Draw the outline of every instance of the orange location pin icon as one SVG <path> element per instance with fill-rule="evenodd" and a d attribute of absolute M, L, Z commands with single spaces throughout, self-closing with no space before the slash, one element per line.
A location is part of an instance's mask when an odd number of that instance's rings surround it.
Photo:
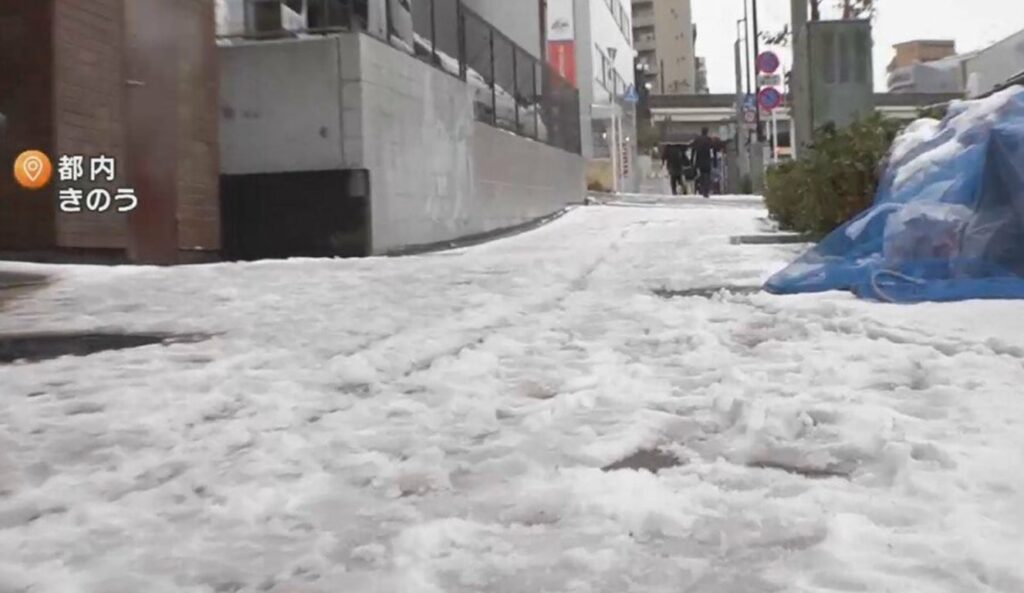
<path fill-rule="evenodd" d="M 14 164 L 14 173 L 15 179 L 24 189 L 35 190 L 43 188 L 49 183 L 53 170 L 51 161 L 44 153 L 36 150 L 29 150 L 20 154 Z"/>

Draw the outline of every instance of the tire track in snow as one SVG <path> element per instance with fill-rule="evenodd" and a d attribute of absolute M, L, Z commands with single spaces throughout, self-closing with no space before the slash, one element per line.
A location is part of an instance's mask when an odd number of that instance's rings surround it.
<path fill-rule="evenodd" d="M 556 309 L 574 294 L 585 290 L 588 282 L 597 272 L 620 248 L 622 243 L 633 232 L 640 228 L 650 225 L 653 221 L 643 221 L 629 224 L 609 245 L 602 254 L 573 279 L 565 283 L 564 289 L 535 303 L 525 306 L 519 314 L 531 318 L 542 317 Z M 489 323 L 462 329 L 460 333 L 466 334 L 469 338 L 454 346 L 415 361 L 399 374 L 401 378 L 408 379 L 419 373 L 426 372 L 436 363 L 442 360 L 461 356 L 483 345 L 499 331 L 512 327 L 513 320 L 507 315 L 501 315 Z M 406 334 L 398 334 L 371 342 L 365 349 L 370 349 L 386 343 L 390 340 L 407 338 Z M 349 353 L 354 355 L 364 349 L 360 349 Z M 422 331 L 432 333 L 434 328 Z"/>

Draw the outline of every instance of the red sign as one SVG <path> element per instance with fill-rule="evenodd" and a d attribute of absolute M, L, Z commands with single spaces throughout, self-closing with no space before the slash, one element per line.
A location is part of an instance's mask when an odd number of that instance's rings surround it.
<path fill-rule="evenodd" d="M 550 41 L 548 44 L 548 60 L 551 66 L 575 88 L 577 84 L 575 41 Z"/>
<path fill-rule="evenodd" d="M 756 61 L 756 66 L 759 72 L 767 74 L 774 74 L 779 68 L 781 64 L 779 56 L 773 52 L 769 51 L 765 51 L 758 55 Z"/>

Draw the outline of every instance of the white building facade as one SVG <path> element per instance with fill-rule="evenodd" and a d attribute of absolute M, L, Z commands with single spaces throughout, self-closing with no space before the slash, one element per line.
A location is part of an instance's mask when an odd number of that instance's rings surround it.
<path fill-rule="evenodd" d="M 547 19 L 548 61 L 576 84 L 580 94 L 581 140 L 583 157 L 588 160 L 588 186 L 607 191 L 636 191 L 640 182 L 636 170 L 637 154 L 636 107 L 630 96 L 635 94 L 635 55 L 632 36 L 632 13 L 629 0 L 547 0 Z"/>
<path fill-rule="evenodd" d="M 1020 31 L 1001 41 L 968 57 L 964 62 L 964 77 L 968 96 L 972 97 L 984 94 L 1001 85 L 1010 79 L 1024 72 L 1024 31 Z"/>

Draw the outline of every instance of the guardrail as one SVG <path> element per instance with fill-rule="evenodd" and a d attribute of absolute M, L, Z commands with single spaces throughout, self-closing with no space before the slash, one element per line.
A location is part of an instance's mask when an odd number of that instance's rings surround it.
<path fill-rule="evenodd" d="M 577 154 L 581 153 L 579 92 L 550 66 L 532 55 L 458 0 L 282 0 L 245 0 L 245 30 L 219 35 L 220 39 L 263 39 L 302 34 L 324 34 L 357 31 L 372 35 L 434 67 L 466 82 L 473 91 L 475 118 L 479 121 Z M 302 26 L 288 26 L 289 22 L 301 22 Z"/>

